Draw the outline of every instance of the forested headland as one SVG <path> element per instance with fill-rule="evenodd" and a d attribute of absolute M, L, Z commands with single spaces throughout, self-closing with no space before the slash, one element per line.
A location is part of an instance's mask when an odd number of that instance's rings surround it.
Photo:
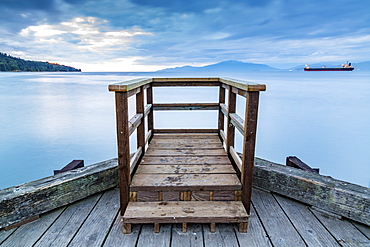
<path fill-rule="evenodd" d="M 82 70 L 68 66 L 62 65 L 55 63 L 44 62 L 36 61 L 32 61 L 26 60 L 8 55 L 8 54 L 0 52 L 0 71 L 17 71 L 40 72 L 79 72 Z"/>

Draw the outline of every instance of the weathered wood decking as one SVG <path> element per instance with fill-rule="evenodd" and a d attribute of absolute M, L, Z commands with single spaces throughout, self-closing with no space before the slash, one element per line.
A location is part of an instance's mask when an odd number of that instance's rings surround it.
<path fill-rule="evenodd" d="M 163 224 L 159 234 L 153 233 L 153 224 L 133 225 L 132 234 L 122 234 L 122 225 L 119 213 L 119 189 L 112 189 L 97 194 L 80 201 L 45 214 L 38 220 L 9 231 L 0 230 L 0 247 L 15 246 L 19 247 L 28 246 L 55 246 L 59 247 L 66 246 L 87 246 L 91 247 L 100 246 L 143 246 L 147 247 L 156 246 L 273 246 L 370 246 L 370 227 L 347 220 L 342 220 L 337 216 L 323 213 L 296 201 L 259 189 L 254 189 L 252 196 L 252 206 L 248 233 L 239 234 L 236 224 L 219 224 L 214 234 L 209 231 L 209 224 L 188 224 L 187 233 L 181 233 L 181 224 Z"/>

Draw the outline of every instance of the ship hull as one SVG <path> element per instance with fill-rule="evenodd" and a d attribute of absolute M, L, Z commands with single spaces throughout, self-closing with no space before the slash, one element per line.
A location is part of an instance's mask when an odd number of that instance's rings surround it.
<path fill-rule="evenodd" d="M 355 69 L 351 67 L 350 67 L 346 68 L 304 68 L 304 71 L 351 71 Z"/>

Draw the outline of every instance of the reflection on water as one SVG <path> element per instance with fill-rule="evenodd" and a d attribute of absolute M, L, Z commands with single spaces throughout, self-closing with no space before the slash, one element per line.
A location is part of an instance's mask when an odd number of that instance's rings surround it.
<path fill-rule="evenodd" d="M 143 76 L 138 74 L 116 73 L 0 73 L 0 189 L 51 175 L 54 169 L 59 169 L 74 159 L 84 159 L 86 165 L 108 159 L 116 156 L 114 93 L 108 92 L 107 85 L 112 83 Z M 267 92 L 261 92 L 256 156 L 280 163 L 285 163 L 285 157 L 295 155 L 313 167 L 319 167 L 322 174 L 369 187 L 370 161 L 370 130 L 370 72 L 248 72 L 223 75 L 193 74 L 182 75 L 176 74 L 143 74 L 152 77 L 164 77 L 227 76 L 267 84 Z M 196 128 L 216 128 L 217 114 L 212 111 L 199 111 L 185 112 L 179 111 L 170 113 L 160 112 L 155 114 L 157 128 L 187 127 Z M 216 102 L 218 97 L 216 88 L 198 88 L 170 88 L 156 88 L 154 92 L 154 102 Z M 241 96 L 237 102 L 239 115 L 244 116 L 244 101 Z M 237 150 L 241 151 L 241 136 L 237 134 Z M 134 114 L 134 100 L 130 100 L 131 106 L 130 115 Z"/>

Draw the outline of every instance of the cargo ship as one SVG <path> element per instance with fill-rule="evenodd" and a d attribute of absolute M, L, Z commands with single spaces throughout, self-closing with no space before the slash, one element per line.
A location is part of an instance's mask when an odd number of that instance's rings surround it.
<path fill-rule="evenodd" d="M 342 65 L 342 67 L 332 67 L 332 68 L 324 66 L 320 68 L 312 68 L 308 66 L 307 65 L 304 69 L 304 71 L 351 71 L 355 69 L 351 66 L 351 63 L 346 62 L 348 63 Z"/>

